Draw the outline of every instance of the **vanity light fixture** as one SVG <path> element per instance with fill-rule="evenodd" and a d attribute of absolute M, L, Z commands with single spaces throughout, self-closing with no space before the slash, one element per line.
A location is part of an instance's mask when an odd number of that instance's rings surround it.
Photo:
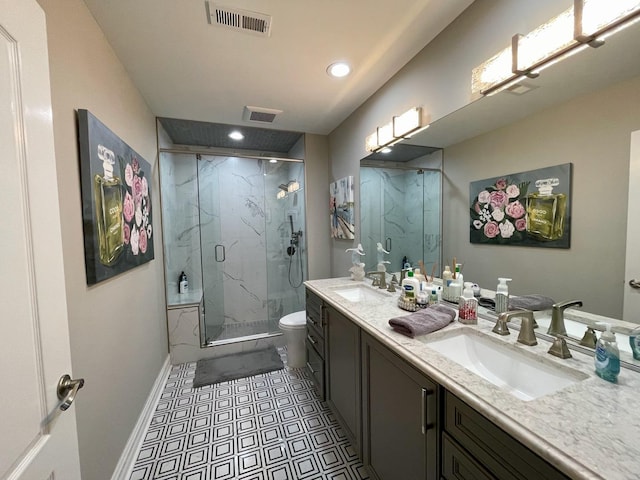
<path fill-rule="evenodd" d="M 331 76 L 337 78 L 341 78 L 347 76 L 351 71 L 351 67 L 345 62 L 335 62 L 327 67 L 326 72 Z"/>
<path fill-rule="evenodd" d="M 237 130 L 235 130 L 228 134 L 229 138 L 233 139 L 234 140 L 239 141 L 244 139 L 244 135 L 239 131 Z"/>
<path fill-rule="evenodd" d="M 280 190 L 277 193 L 276 197 L 277 199 L 281 199 L 285 198 L 286 194 L 284 191 Z"/>
<path fill-rule="evenodd" d="M 389 147 L 385 147 L 380 150 L 380 153 L 387 154 L 391 152 L 393 150 Z"/>
<path fill-rule="evenodd" d="M 376 131 L 372 133 L 365 138 L 365 149 L 369 152 L 376 152 L 386 147 L 390 147 L 402 140 L 410 137 L 429 126 L 423 126 L 422 107 L 414 107 L 398 116 L 394 116 L 391 122 L 376 128 Z"/>
<path fill-rule="evenodd" d="M 604 43 L 603 39 L 639 20 L 640 16 L 640 0 L 618 0 L 614 2 L 606 0 L 574 0 L 574 6 L 525 35 L 517 34 L 512 37 L 511 45 L 472 70 L 472 93 L 479 93 L 483 95 L 492 95 L 510 87 L 526 77 L 536 78 L 542 70 L 580 51 L 588 46 L 599 47 Z"/>
<path fill-rule="evenodd" d="M 300 186 L 298 182 L 294 180 L 293 180 L 289 182 L 287 187 L 288 193 L 292 193 L 299 190 L 300 188 Z"/>

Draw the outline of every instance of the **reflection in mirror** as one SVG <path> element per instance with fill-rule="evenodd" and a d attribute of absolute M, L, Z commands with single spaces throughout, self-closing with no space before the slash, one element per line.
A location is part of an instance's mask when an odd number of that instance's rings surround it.
<path fill-rule="evenodd" d="M 381 243 L 384 249 L 390 253 L 383 255 L 387 272 L 398 272 L 406 261 L 416 268 L 419 261 L 423 261 L 428 273 L 441 264 L 441 231 L 442 153 L 439 149 L 403 145 L 401 149 L 394 146 L 389 154 L 375 153 L 362 160 L 360 171 L 360 205 L 361 243 L 366 254 L 362 259 L 366 266 L 366 271 L 378 270 L 377 244 Z"/>

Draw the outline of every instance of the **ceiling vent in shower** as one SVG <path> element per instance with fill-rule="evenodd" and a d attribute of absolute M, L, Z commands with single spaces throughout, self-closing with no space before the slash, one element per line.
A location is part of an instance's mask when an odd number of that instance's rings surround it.
<path fill-rule="evenodd" d="M 271 109 L 267 108 L 251 106 L 245 106 L 243 113 L 243 120 L 252 122 L 265 123 L 273 123 L 277 115 L 283 112 L 282 110 Z"/>
<path fill-rule="evenodd" d="M 271 24 L 271 16 L 266 14 L 259 13 L 227 6 L 217 5 L 208 0 L 205 3 L 208 23 L 215 26 L 221 26 L 235 30 L 267 37 L 270 36 Z"/>

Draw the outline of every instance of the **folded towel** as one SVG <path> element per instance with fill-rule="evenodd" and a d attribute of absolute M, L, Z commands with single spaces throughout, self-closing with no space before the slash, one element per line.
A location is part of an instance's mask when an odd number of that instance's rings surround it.
<path fill-rule="evenodd" d="M 515 296 L 509 298 L 509 310 L 516 310 L 523 309 L 535 311 L 551 309 L 555 301 L 548 297 L 538 294 L 529 294 L 531 295 Z"/>
<path fill-rule="evenodd" d="M 513 296 L 509 298 L 509 310 L 519 310 L 523 309 L 535 311 L 551 309 L 555 301 L 548 297 L 537 294 L 529 294 L 531 295 Z M 492 309 L 495 309 L 495 298 L 481 297 L 478 300 L 480 306 Z"/>
<path fill-rule="evenodd" d="M 452 308 L 442 305 L 432 305 L 427 308 L 415 313 L 390 319 L 389 323 L 392 328 L 399 333 L 403 334 L 412 338 L 416 336 L 427 334 L 440 329 L 446 326 L 454 320 L 457 312 Z"/>

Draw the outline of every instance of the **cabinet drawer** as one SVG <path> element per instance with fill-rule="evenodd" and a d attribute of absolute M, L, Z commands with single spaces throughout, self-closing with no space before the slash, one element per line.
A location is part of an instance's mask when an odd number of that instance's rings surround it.
<path fill-rule="evenodd" d="M 323 358 L 319 356 L 315 349 L 307 339 L 306 342 L 307 362 L 306 367 L 310 373 L 320 398 L 323 402 L 325 399 L 325 385 L 324 362 Z"/>
<path fill-rule="evenodd" d="M 442 443 L 442 478 L 449 480 L 492 480 L 496 479 L 483 469 L 475 459 L 466 453 L 463 449 L 459 448 L 455 442 L 449 438 L 447 434 L 443 434 Z"/>
<path fill-rule="evenodd" d="M 325 346 L 324 337 L 318 334 L 318 330 L 312 327 L 308 327 L 307 330 L 306 342 L 308 346 L 310 346 L 315 350 L 317 354 L 321 359 L 325 358 L 324 350 Z"/>
<path fill-rule="evenodd" d="M 473 456 L 482 465 L 490 472 L 498 478 L 506 480 L 515 479 L 544 479 L 548 480 L 557 479 L 569 480 L 568 478 L 536 454 L 449 392 L 445 396 L 445 421 L 444 430 Z"/>

